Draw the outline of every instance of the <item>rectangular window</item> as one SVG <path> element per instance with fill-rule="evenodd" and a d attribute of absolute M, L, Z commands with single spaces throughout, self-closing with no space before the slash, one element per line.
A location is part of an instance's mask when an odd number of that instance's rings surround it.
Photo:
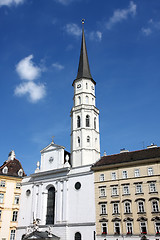
<path fill-rule="evenodd" d="M 144 202 L 140 201 L 138 203 L 138 211 L 139 213 L 143 213 L 144 211 Z"/>
<path fill-rule="evenodd" d="M 0 185 L 0 187 L 5 187 L 5 181 L 3 180 L 1 180 Z"/>
<path fill-rule="evenodd" d="M 122 172 L 122 178 L 124 179 L 128 178 L 128 174 L 126 170 L 125 170 L 123 171 Z"/>
<path fill-rule="evenodd" d="M 124 185 L 123 188 L 123 193 L 124 195 L 128 195 L 129 193 L 129 185 Z"/>
<path fill-rule="evenodd" d="M 152 208 L 153 212 L 159 212 L 159 208 L 158 201 L 154 200 L 153 202 L 152 200 Z"/>
<path fill-rule="evenodd" d="M 15 221 L 13 222 L 17 221 L 18 213 L 18 211 L 13 211 L 12 221 Z"/>
<path fill-rule="evenodd" d="M 155 230 L 156 234 L 159 234 L 160 232 L 160 222 L 155 222 Z"/>
<path fill-rule="evenodd" d="M 100 181 L 104 181 L 104 174 L 100 174 Z"/>
<path fill-rule="evenodd" d="M 133 229 L 132 224 L 131 222 L 126 222 L 126 230 L 127 234 L 132 234 L 133 233 Z"/>
<path fill-rule="evenodd" d="M 116 180 L 116 172 L 112 172 L 111 174 L 111 178 L 112 180 Z"/>
<path fill-rule="evenodd" d="M 148 169 L 148 174 L 149 176 L 153 175 L 153 169 L 154 168 L 150 167 Z"/>
<path fill-rule="evenodd" d="M 20 183 L 16 183 L 16 189 L 20 189 L 21 188 L 21 184 Z"/>
<path fill-rule="evenodd" d="M 107 234 L 107 223 L 102 223 L 102 234 Z"/>
<path fill-rule="evenodd" d="M 118 195 L 118 189 L 115 185 L 113 188 L 112 186 L 112 196 L 114 196 Z"/>
<path fill-rule="evenodd" d="M 101 207 L 101 214 L 105 215 L 106 214 L 107 214 L 106 204 L 102 204 L 100 205 Z"/>
<path fill-rule="evenodd" d="M 149 184 L 149 191 L 152 192 L 156 192 L 156 184 L 153 182 Z"/>
<path fill-rule="evenodd" d="M 136 193 L 138 194 L 142 193 L 142 184 L 136 184 Z"/>
<path fill-rule="evenodd" d="M 11 240 L 15 240 L 15 230 L 11 230 L 10 239 Z"/>
<path fill-rule="evenodd" d="M 0 203 L 3 203 L 4 198 L 4 194 L 2 193 L 0 193 Z"/>
<path fill-rule="evenodd" d="M 142 235 L 143 234 L 147 234 L 146 222 L 140 222 L 140 227 Z"/>
<path fill-rule="evenodd" d="M 114 230 L 115 234 L 118 234 L 119 236 L 120 232 L 120 223 L 119 222 L 115 222 L 114 225 Z"/>
<path fill-rule="evenodd" d="M 139 177 L 140 176 L 140 172 L 139 169 L 135 169 L 134 172 L 135 177 Z"/>
<path fill-rule="evenodd" d="M 19 204 L 19 200 L 20 196 L 19 195 L 15 195 L 14 202 L 14 204 Z"/>
<path fill-rule="evenodd" d="M 106 188 L 104 187 L 100 187 L 100 197 L 105 197 L 106 195 Z"/>
<path fill-rule="evenodd" d="M 113 214 L 118 214 L 119 212 L 119 207 L 118 203 L 113 203 Z"/>
<path fill-rule="evenodd" d="M 2 210 L 0 210 L 0 221 L 2 217 Z"/>

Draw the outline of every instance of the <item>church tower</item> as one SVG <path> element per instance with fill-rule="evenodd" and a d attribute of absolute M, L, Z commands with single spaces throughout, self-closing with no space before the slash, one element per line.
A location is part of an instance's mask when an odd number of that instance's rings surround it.
<path fill-rule="evenodd" d="M 96 83 L 93 79 L 91 75 L 89 65 L 84 32 L 84 26 L 82 28 L 82 38 L 80 55 L 78 71 L 77 76 L 72 85 L 74 88 L 74 105 L 71 111 L 71 161 L 72 167 L 84 166 L 95 163 L 100 157 L 100 147 L 99 124 L 99 111 L 96 107 L 95 100 L 95 89 Z M 82 22 L 82 27 L 84 23 Z"/>

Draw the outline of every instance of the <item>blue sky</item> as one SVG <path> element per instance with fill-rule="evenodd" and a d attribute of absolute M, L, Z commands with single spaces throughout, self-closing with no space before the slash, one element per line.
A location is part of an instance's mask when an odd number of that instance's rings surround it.
<path fill-rule="evenodd" d="M 1 164 L 6 160 L 9 152 L 14 149 L 17 157 L 21 162 L 27 174 L 33 173 L 36 167 L 36 163 L 40 158 L 40 151 L 51 142 L 51 137 L 55 135 L 55 143 L 64 146 L 70 151 L 70 133 L 71 129 L 70 113 L 73 103 L 73 90 L 72 83 L 76 76 L 78 67 L 81 39 L 81 19 L 85 17 L 85 33 L 90 67 L 93 79 L 97 82 L 96 89 L 96 102 L 100 112 L 101 156 L 105 150 L 109 154 L 118 153 L 122 147 L 131 151 L 141 149 L 152 143 L 160 145 L 160 130 L 159 126 L 160 118 L 159 104 L 160 98 L 160 0 L 148 1 L 136 0 L 131 1 L 123 0 L 34 0 L 0 0 L 0 103 L 0 154 Z"/>

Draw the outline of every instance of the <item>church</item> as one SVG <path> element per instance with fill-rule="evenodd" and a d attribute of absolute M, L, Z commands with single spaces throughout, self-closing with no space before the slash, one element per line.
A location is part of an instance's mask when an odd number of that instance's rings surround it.
<path fill-rule="evenodd" d="M 22 182 L 22 191 L 20 204 L 20 208 L 16 238 L 17 240 L 24 239 L 49 239 L 72 240 L 79 240 L 84 239 L 91 240 L 95 239 L 95 233 L 96 229 L 95 222 L 94 174 L 90 167 L 100 158 L 100 145 L 99 122 L 99 111 L 96 106 L 95 98 L 95 89 L 96 83 L 93 79 L 90 70 L 86 46 L 85 39 L 84 28 L 82 28 L 82 37 L 78 71 L 77 76 L 72 85 L 74 88 L 74 105 L 71 110 L 71 153 L 67 152 L 63 146 L 55 144 L 53 140 L 48 146 L 41 150 L 41 161 L 37 163 L 37 168 L 35 172 L 29 176 L 25 177 Z"/>

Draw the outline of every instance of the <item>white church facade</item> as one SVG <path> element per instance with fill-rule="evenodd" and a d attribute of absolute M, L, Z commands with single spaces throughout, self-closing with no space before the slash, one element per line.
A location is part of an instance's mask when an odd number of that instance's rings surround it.
<path fill-rule="evenodd" d="M 99 120 L 99 111 L 95 105 L 95 87 L 96 83 L 92 78 L 89 66 L 84 33 L 84 28 L 82 31 L 82 39 L 79 63 L 77 78 L 73 81 L 74 93 L 74 105 L 71 111 L 71 153 L 67 152 L 63 146 L 56 145 L 53 141 L 41 151 L 41 162 L 37 164 L 37 168 L 35 172 L 29 176 L 24 178 L 22 184 L 22 190 L 19 216 L 18 221 L 19 223 L 16 236 L 16 240 L 27 239 L 42 239 L 36 235 L 33 236 L 33 222 L 37 222 L 38 225 L 35 231 L 38 233 L 48 231 L 51 239 L 72 240 L 94 240 L 96 228 L 95 225 L 95 210 L 94 175 L 91 167 L 100 157 Z"/>

